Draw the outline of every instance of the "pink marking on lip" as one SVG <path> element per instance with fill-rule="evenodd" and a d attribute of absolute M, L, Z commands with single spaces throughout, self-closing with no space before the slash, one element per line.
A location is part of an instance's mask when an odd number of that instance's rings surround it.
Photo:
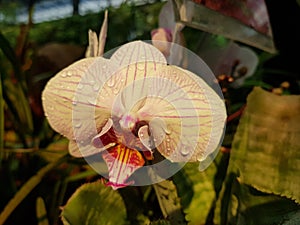
<path fill-rule="evenodd" d="M 143 166 L 145 162 L 140 152 L 134 149 L 127 148 L 127 147 L 122 145 L 118 145 L 103 153 L 102 156 L 107 165 L 109 172 L 109 180 L 107 184 L 108 185 L 115 189 L 127 186 L 133 184 L 134 181 L 127 181 L 128 178 L 138 169 Z"/>

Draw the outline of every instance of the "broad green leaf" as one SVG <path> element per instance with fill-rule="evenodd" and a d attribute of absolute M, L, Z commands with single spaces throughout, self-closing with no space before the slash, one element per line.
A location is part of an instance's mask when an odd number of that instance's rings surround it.
<path fill-rule="evenodd" d="M 199 166 L 198 163 L 187 163 L 183 169 L 174 176 L 174 180 L 178 190 L 179 197 L 181 198 L 181 202 L 183 206 L 184 213 L 186 214 L 186 219 L 189 225 L 195 225 L 204 224 L 206 220 L 213 203 L 215 201 L 216 195 L 214 184 L 214 177 L 216 173 L 216 168 L 215 164 L 211 164 L 205 171 L 201 172 L 198 169 Z"/>
<path fill-rule="evenodd" d="M 231 217 L 230 223 L 234 224 L 243 225 L 255 225 L 278 224 L 297 224 L 297 219 L 295 215 L 299 215 L 300 211 L 300 207 L 294 202 L 292 200 L 281 197 L 275 195 L 262 193 L 247 185 L 240 184 L 236 181 L 233 189 L 234 196 L 232 196 L 231 202 L 237 202 L 234 204 L 231 203 L 231 213 L 236 213 L 235 217 Z M 298 222 L 300 220 L 298 217 Z"/>
<path fill-rule="evenodd" d="M 165 180 L 161 182 L 156 184 L 153 184 L 154 189 L 156 193 L 159 204 L 162 212 L 165 219 L 168 219 L 171 223 L 172 224 L 186 224 L 186 223 L 178 195 L 176 188 L 176 187 L 173 182 L 168 180 Z"/>
<path fill-rule="evenodd" d="M 232 153 L 230 161 L 230 170 L 240 175 L 239 180 L 243 183 L 248 184 L 263 192 L 272 193 L 290 198 L 300 203 L 300 179 L 299 175 L 300 169 L 300 141 L 300 96 L 279 96 L 268 92 L 256 87 L 249 95 L 247 101 L 247 106 L 238 126 L 237 132 L 234 138 L 232 148 Z"/>
<path fill-rule="evenodd" d="M 73 225 L 80 225 L 84 224 L 99 225 L 105 224 L 109 225 L 120 224 L 126 224 L 126 210 L 125 205 L 119 193 L 106 186 L 100 182 L 95 182 L 93 183 L 88 183 L 83 185 L 79 188 L 76 191 L 71 197 L 63 208 L 62 214 L 61 214 L 63 223 L 66 225 L 68 224 Z"/>

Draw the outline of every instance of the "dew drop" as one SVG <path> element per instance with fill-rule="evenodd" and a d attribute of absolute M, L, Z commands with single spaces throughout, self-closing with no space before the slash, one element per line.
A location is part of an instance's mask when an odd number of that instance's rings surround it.
<path fill-rule="evenodd" d="M 87 99 L 87 102 L 92 105 L 95 105 L 96 101 L 97 100 L 93 97 L 91 97 Z"/>
<path fill-rule="evenodd" d="M 68 76 L 72 76 L 73 75 L 72 71 L 67 71 L 66 75 Z"/>
<path fill-rule="evenodd" d="M 76 106 L 77 104 L 77 99 L 75 97 L 72 102 L 72 105 Z"/>
<path fill-rule="evenodd" d="M 142 62 L 138 63 L 137 64 L 137 69 L 140 70 L 145 70 L 145 63 L 140 63 Z"/>
<path fill-rule="evenodd" d="M 80 82 L 77 86 L 78 89 L 82 89 L 83 88 L 83 84 L 81 83 Z"/>
<path fill-rule="evenodd" d="M 168 126 L 163 126 L 163 129 L 166 134 L 169 135 L 171 134 L 171 130 L 166 127 Z"/>
<path fill-rule="evenodd" d="M 112 87 L 116 84 L 115 83 L 114 79 L 109 79 L 107 82 L 108 87 Z"/>
<path fill-rule="evenodd" d="M 82 123 L 80 122 L 77 123 L 73 126 L 76 128 L 80 128 L 82 125 Z"/>
<path fill-rule="evenodd" d="M 180 153 L 184 156 L 188 155 L 190 151 L 189 152 L 189 147 L 187 146 L 182 146 L 180 149 Z"/>
<path fill-rule="evenodd" d="M 100 84 L 99 83 L 95 83 L 93 86 L 93 90 L 96 91 L 98 91 L 100 88 Z"/>
<path fill-rule="evenodd" d="M 114 88 L 113 91 L 114 94 L 118 94 L 119 93 L 119 89 L 118 88 Z"/>
<path fill-rule="evenodd" d="M 63 78 L 67 77 L 67 73 L 65 71 L 61 73 L 61 77 L 63 77 Z"/>
<path fill-rule="evenodd" d="M 167 154 L 169 155 L 171 151 L 171 148 L 167 148 Z"/>

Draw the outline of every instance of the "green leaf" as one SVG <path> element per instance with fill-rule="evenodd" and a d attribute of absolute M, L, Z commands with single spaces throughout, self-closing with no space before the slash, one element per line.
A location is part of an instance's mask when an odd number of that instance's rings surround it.
<path fill-rule="evenodd" d="M 300 106 L 300 96 L 279 96 L 263 90 L 257 87 L 249 94 L 247 101 L 247 106 L 238 126 L 236 134 L 233 141 L 230 163 L 230 171 L 234 172 L 239 175 L 239 180 L 243 183 L 248 184 L 263 192 L 276 194 L 290 198 L 300 202 L 300 162 L 300 141 L 300 116 L 299 112 Z"/>
<path fill-rule="evenodd" d="M 63 210 L 61 214 L 63 223 L 66 225 L 68 224 L 73 225 L 92 224 L 90 225 L 115 224 L 126 224 L 126 210 L 125 205 L 121 197 L 117 191 L 115 191 L 109 187 L 107 187 L 99 181 L 100 182 L 88 183 L 83 185 L 79 188 L 76 191 L 71 197 L 63 208 Z"/>
<path fill-rule="evenodd" d="M 184 168 L 180 171 L 174 176 L 174 180 L 177 187 L 179 196 L 184 209 L 184 213 L 186 214 L 186 219 L 189 225 L 195 225 L 204 224 L 206 220 L 216 196 L 215 188 L 214 183 L 214 177 L 216 173 L 216 168 L 215 164 L 211 164 L 205 171 L 200 172 L 198 168 L 199 168 L 199 163 L 187 163 Z"/>
<path fill-rule="evenodd" d="M 176 187 L 173 182 L 168 180 L 165 180 L 161 182 L 156 184 L 153 184 L 154 189 L 156 193 L 159 204 L 162 212 L 165 219 L 168 219 L 171 223 L 172 224 L 186 224 L 185 217 L 182 211 L 182 209 L 176 188 Z"/>
<path fill-rule="evenodd" d="M 11 63 L 14 69 L 15 74 L 18 78 L 22 78 L 20 76 L 21 71 L 20 69 L 21 67 L 19 62 L 16 56 L 14 51 L 9 42 L 0 31 L 0 48 L 3 52 L 6 57 Z"/>
<path fill-rule="evenodd" d="M 230 204 L 234 207 L 231 207 L 231 212 L 237 211 L 235 217 L 232 217 L 230 223 L 240 225 L 256 225 L 281 224 L 295 222 L 291 224 L 297 224 L 297 219 L 295 215 L 299 215 L 300 211 L 300 207 L 296 203 L 289 199 L 282 197 L 270 194 L 266 194 L 258 191 L 250 186 L 242 184 L 235 182 L 234 186 L 233 191 L 235 199 L 232 197 L 232 202 L 236 202 L 235 198 L 237 200 L 237 204 Z M 298 217 L 298 221 L 300 220 Z"/>
<path fill-rule="evenodd" d="M 59 165 L 63 162 L 65 162 L 68 157 L 68 154 L 67 156 L 63 156 L 55 161 L 48 164 L 39 170 L 36 175 L 32 176 L 21 188 L 16 194 L 8 203 L 0 214 L 0 224 L 4 224 L 4 223 L 9 216 L 14 210 L 25 198 L 41 181 L 44 176 L 51 170 Z"/>
<path fill-rule="evenodd" d="M 171 223 L 167 220 L 160 220 L 152 222 L 151 221 L 150 225 L 171 225 Z"/>
<path fill-rule="evenodd" d="M 6 79 L 3 81 L 3 85 L 5 89 L 4 95 L 5 99 L 5 100 L 9 108 L 14 115 L 13 115 L 17 120 L 20 124 L 15 126 L 19 126 L 18 128 L 24 131 L 25 130 L 27 134 L 33 132 L 33 121 L 30 107 L 28 98 L 27 97 L 21 86 L 20 82 L 15 83 L 15 85 L 10 79 Z"/>
<path fill-rule="evenodd" d="M 0 166 L 1 168 L 1 164 L 3 156 L 4 139 L 4 103 L 2 91 L 2 80 L 0 76 Z M 1 73 L 0 75 L 1 77 Z"/>
<path fill-rule="evenodd" d="M 47 213 L 45 203 L 42 197 L 38 197 L 36 201 L 36 211 L 38 223 L 38 225 L 49 225 L 49 222 L 47 218 Z"/>

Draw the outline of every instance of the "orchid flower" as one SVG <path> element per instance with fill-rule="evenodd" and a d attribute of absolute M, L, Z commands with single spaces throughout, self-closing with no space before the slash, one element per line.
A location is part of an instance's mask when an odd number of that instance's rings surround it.
<path fill-rule="evenodd" d="M 198 76 L 191 72 L 176 66 L 168 65 L 165 57 L 157 48 L 150 44 L 140 41 L 135 41 L 122 46 L 113 53 L 109 59 L 102 57 L 90 57 L 79 60 L 61 71 L 48 82 L 43 92 L 42 97 L 45 114 L 53 129 L 69 139 L 69 153 L 75 157 L 86 157 L 99 154 L 107 164 L 108 170 L 108 185 L 115 189 L 133 184 L 129 179 L 133 173 L 155 159 L 157 153 L 171 162 L 204 161 L 210 154 L 218 149 L 224 130 L 226 112 L 223 100 Z"/>
<path fill-rule="evenodd" d="M 196 53 L 205 61 L 216 76 L 223 75 L 223 74 L 231 76 L 235 80 L 231 85 L 235 88 L 240 87 L 243 83 L 245 79 L 253 75 L 256 70 L 258 63 L 258 58 L 255 52 L 251 48 L 239 45 L 232 41 L 228 41 L 225 46 L 220 46 L 214 43 L 215 41 L 214 37 L 208 34 L 203 42 L 202 40 L 201 46 Z M 189 64 L 190 59 L 188 55 L 184 54 L 183 49 L 176 46 L 180 45 L 184 45 L 184 39 L 181 32 L 184 27 L 184 24 L 175 21 L 173 1 L 168 0 L 161 10 L 159 16 L 159 27 L 151 32 L 152 39 L 156 45 L 168 59 L 172 64 L 179 65 Z M 158 41 L 167 41 L 171 41 L 176 44 L 169 44 L 164 46 Z M 187 69 L 191 70 L 194 64 L 186 66 Z M 264 18 L 268 15 L 265 11 L 263 14 Z M 185 59 L 188 63 L 181 63 Z"/>
<path fill-rule="evenodd" d="M 259 62 L 258 57 L 254 51 L 250 48 L 246 46 L 241 46 L 231 41 L 224 46 L 220 46 L 211 44 L 214 40 L 207 40 L 206 44 L 203 44 L 203 46 L 211 46 L 209 47 L 203 47 L 199 50 L 198 54 L 210 67 L 216 76 L 224 75 L 224 74 L 232 77 L 234 81 L 231 86 L 235 88 L 241 87 L 246 79 L 252 76 L 255 72 Z"/>
<path fill-rule="evenodd" d="M 183 48 L 179 47 L 184 45 L 184 37 L 181 31 L 182 31 L 185 26 L 183 23 L 177 22 L 175 20 L 173 1 L 170 0 L 165 3 L 160 12 L 159 17 L 159 27 L 151 31 L 151 38 L 154 42 L 153 41 L 154 46 L 161 50 L 164 55 L 167 59 L 172 65 L 180 65 L 180 62 L 183 60 L 184 56 Z M 175 42 L 177 44 L 171 44 Z"/>

